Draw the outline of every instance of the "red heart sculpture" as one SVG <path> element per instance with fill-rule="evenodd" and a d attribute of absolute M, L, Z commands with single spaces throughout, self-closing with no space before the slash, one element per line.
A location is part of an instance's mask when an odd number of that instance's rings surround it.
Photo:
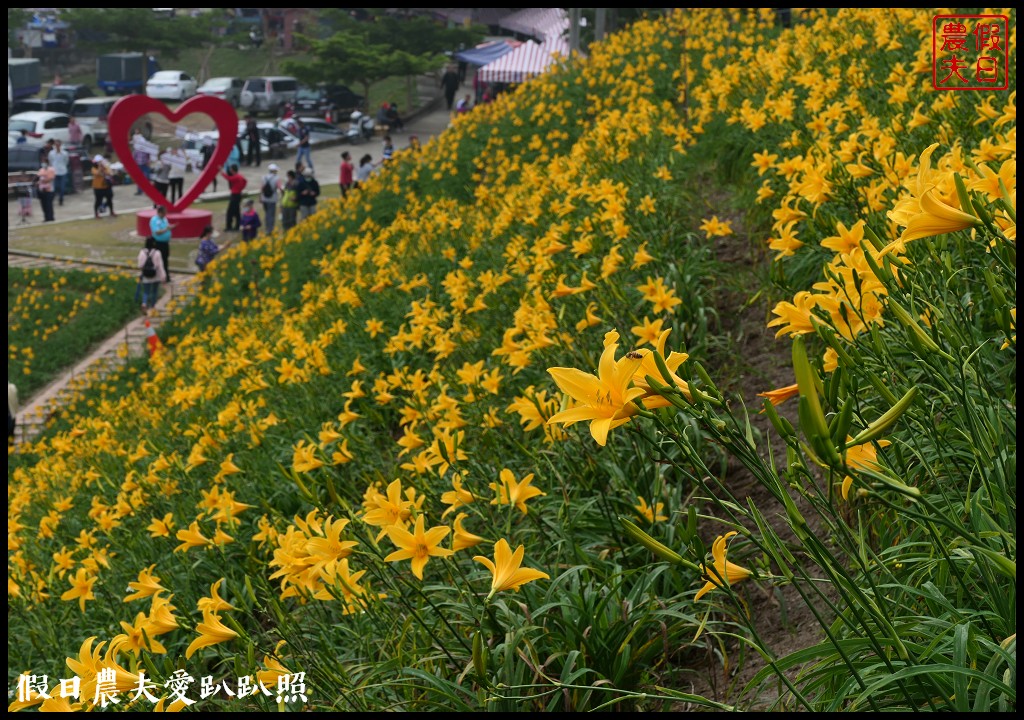
<path fill-rule="evenodd" d="M 172 111 L 161 101 L 142 95 L 129 95 L 123 97 L 114 104 L 108 114 L 108 130 L 111 143 L 127 173 L 156 204 L 167 206 L 169 212 L 180 212 L 189 206 L 202 192 L 227 160 L 238 131 L 237 113 L 231 104 L 225 100 L 211 96 L 197 95 L 179 105 L 176 111 Z M 132 156 L 129 134 L 134 122 L 144 115 L 152 112 L 159 113 L 175 123 L 190 114 L 201 113 L 213 119 L 218 131 L 218 141 L 211 158 L 198 178 L 181 198 L 173 205 L 152 185 Z M 229 142 L 220 142 L 227 137 Z"/>

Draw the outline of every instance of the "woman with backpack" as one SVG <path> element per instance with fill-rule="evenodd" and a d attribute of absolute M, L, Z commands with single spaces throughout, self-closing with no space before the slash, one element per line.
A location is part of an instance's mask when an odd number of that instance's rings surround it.
<path fill-rule="evenodd" d="M 140 272 L 139 282 L 141 287 L 142 303 L 143 312 L 155 306 L 158 296 L 160 283 L 168 281 L 161 253 L 153 236 L 146 237 L 145 248 L 140 250 L 137 262 Z"/>

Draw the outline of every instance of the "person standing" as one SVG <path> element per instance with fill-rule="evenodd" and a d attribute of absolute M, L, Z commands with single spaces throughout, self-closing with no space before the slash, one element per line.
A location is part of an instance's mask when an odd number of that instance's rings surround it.
<path fill-rule="evenodd" d="M 214 144 L 211 142 L 203 142 L 200 150 L 201 156 L 201 165 L 200 170 L 204 170 L 212 158 L 214 151 Z M 212 177 L 212 191 L 217 192 L 217 176 L 215 173 Z"/>
<path fill-rule="evenodd" d="M 352 187 L 353 182 L 354 166 L 351 160 L 351 155 L 347 150 L 341 153 L 342 160 L 340 165 L 339 182 L 340 191 L 342 198 L 347 197 L 348 192 Z"/>
<path fill-rule="evenodd" d="M 385 135 L 383 138 L 382 153 L 382 164 L 387 164 L 392 159 L 394 152 L 394 147 L 390 135 Z"/>
<path fill-rule="evenodd" d="M 184 179 L 188 165 L 188 159 L 181 148 L 175 148 L 170 151 L 168 178 L 169 182 L 169 200 L 173 204 L 184 195 L 183 191 Z"/>
<path fill-rule="evenodd" d="M 455 96 L 461 84 L 458 73 L 452 66 L 449 65 L 441 80 L 440 86 L 443 89 L 448 111 L 452 111 Z"/>
<path fill-rule="evenodd" d="M 150 234 L 156 243 L 155 246 L 159 251 L 167 281 L 169 281 L 170 277 L 169 267 L 170 245 L 172 235 L 172 231 L 176 226 L 169 223 L 165 206 L 161 205 L 156 208 L 156 214 L 150 219 Z"/>
<path fill-rule="evenodd" d="M 203 272 L 215 256 L 219 253 L 221 248 L 214 242 L 213 237 L 214 228 L 211 224 L 204 227 L 200 237 L 199 246 L 195 262 L 200 272 Z"/>
<path fill-rule="evenodd" d="M 84 133 L 82 127 L 77 121 L 75 117 L 70 117 L 67 128 L 68 132 L 68 138 L 70 146 L 81 147 L 84 137 Z"/>
<path fill-rule="evenodd" d="M 254 114 L 250 113 L 247 118 L 244 132 L 248 145 L 246 159 L 246 165 L 250 166 L 254 165 L 258 167 L 261 165 L 261 152 L 259 131 L 256 119 Z"/>
<path fill-rule="evenodd" d="M 69 172 L 70 158 L 69 154 L 62 144 L 60 140 L 54 140 L 54 144 L 48 155 L 49 164 L 53 169 L 56 174 L 55 185 L 55 190 L 59 205 L 63 206 L 65 194 L 70 192 L 70 179 Z"/>
<path fill-rule="evenodd" d="M 296 163 L 303 163 L 304 168 L 313 169 L 313 164 L 311 154 L 310 133 L 308 127 L 302 122 L 300 118 L 295 118 L 296 127 L 299 144 Z"/>
<path fill-rule="evenodd" d="M 279 168 L 276 163 L 271 163 L 268 167 L 268 174 L 263 177 L 260 197 L 265 213 L 265 225 L 267 234 L 272 234 L 275 228 L 277 209 L 281 192 L 281 185 L 278 174 Z"/>
<path fill-rule="evenodd" d="M 370 154 L 365 154 L 360 160 L 360 164 L 358 168 L 355 172 L 353 188 L 358 188 L 368 180 L 374 169 L 374 165 Z"/>
<path fill-rule="evenodd" d="M 286 179 L 282 191 L 280 205 L 281 205 L 282 229 L 286 232 L 296 225 L 297 219 L 297 214 L 298 206 L 297 197 L 298 181 L 296 172 L 293 170 L 287 170 Z"/>
<path fill-rule="evenodd" d="M 101 209 L 105 207 L 109 208 L 111 218 L 116 217 L 113 204 L 112 176 L 110 167 L 103 155 L 97 155 L 93 157 L 91 171 L 94 196 L 94 214 L 96 219 L 100 218 Z"/>
<path fill-rule="evenodd" d="M 153 160 L 143 144 L 146 141 L 140 129 L 136 129 L 132 139 L 132 158 L 139 168 L 147 181 L 151 179 L 152 170 L 150 166 Z M 136 195 L 144 195 L 141 185 L 137 188 Z"/>
<path fill-rule="evenodd" d="M 242 235 L 242 241 L 248 242 L 256 238 L 262 223 L 256 210 L 252 199 L 245 200 L 245 208 L 241 215 L 240 224 Z"/>
<path fill-rule="evenodd" d="M 37 173 L 37 192 L 43 212 L 44 222 L 53 222 L 55 219 L 54 214 L 53 203 L 55 194 L 54 189 L 56 174 L 54 170 L 50 165 L 48 159 L 44 157 L 42 160 L 40 169 Z"/>
<path fill-rule="evenodd" d="M 19 409 L 19 404 L 17 387 L 9 381 L 8 386 L 8 435 L 9 443 L 13 440 L 17 423 L 16 416 Z"/>
<path fill-rule="evenodd" d="M 167 160 L 169 150 L 165 148 L 162 153 L 158 156 L 156 170 L 152 177 L 152 181 L 155 189 L 161 196 L 168 200 L 168 191 L 170 184 L 170 177 L 171 167 Z"/>
<path fill-rule="evenodd" d="M 303 169 L 303 175 L 298 184 L 297 200 L 298 204 L 298 221 L 304 220 L 313 214 L 316 210 L 317 200 L 320 193 L 320 187 L 314 175 L 314 170 L 310 167 Z"/>
<path fill-rule="evenodd" d="M 228 183 L 229 187 L 229 202 L 226 213 L 226 232 L 238 231 L 241 227 L 241 210 L 242 194 L 247 184 L 247 180 L 239 173 L 238 165 L 231 165 L 227 172 L 221 174 Z"/>
<path fill-rule="evenodd" d="M 160 282 L 169 282 L 169 277 L 164 263 L 162 254 L 154 237 L 150 236 L 146 238 L 144 249 L 140 250 L 137 260 L 137 264 L 140 271 L 139 281 L 142 289 L 142 307 L 143 311 L 153 308 L 157 302 Z"/>

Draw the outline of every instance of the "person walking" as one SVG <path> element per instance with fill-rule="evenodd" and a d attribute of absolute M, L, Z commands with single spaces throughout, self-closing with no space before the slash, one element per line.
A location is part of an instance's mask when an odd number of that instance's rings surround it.
<path fill-rule="evenodd" d="M 150 230 L 150 234 L 156 243 L 155 247 L 159 250 L 161 257 L 164 270 L 168 281 L 170 277 L 169 267 L 170 245 L 172 234 L 172 230 L 177 226 L 170 224 L 167 218 L 167 211 L 165 206 L 161 205 L 157 207 L 156 213 L 151 219 L 149 224 Z"/>
<path fill-rule="evenodd" d="M 110 167 L 103 155 L 97 155 L 93 157 L 91 171 L 94 196 L 94 216 L 98 219 L 103 208 L 109 208 L 110 217 L 116 217 L 113 204 L 112 176 Z"/>
<path fill-rule="evenodd" d="M 239 173 L 238 165 L 231 165 L 228 171 L 221 174 L 229 185 L 229 202 L 226 213 L 226 232 L 238 231 L 241 227 L 241 212 L 242 194 L 247 184 L 247 180 Z"/>
<path fill-rule="evenodd" d="M 55 194 L 54 187 L 56 173 L 49 163 L 48 159 L 44 157 L 41 162 L 41 167 L 37 173 L 36 184 L 37 194 L 39 198 L 44 218 L 44 222 L 52 222 L 55 220 L 53 203 Z"/>
<path fill-rule="evenodd" d="M 298 205 L 297 199 L 298 181 L 298 176 L 294 170 L 288 170 L 286 176 L 286 180 L 282 189 L 280 204 L 281 208 L 282 230 L 286 232 L 296 225 Z"/>
<path fill-rule="evenodd" d="M 55 139 L 51 150 L 48 155 L 49 164 L 53 169 L 56 175 L 55 182 L 55 191 L 59 205 L 63 206 L 65 194 L 70 192 L 70 177 L 69 172 L 70 160 L 70 156 L 67 150 L 63 146 L 60 140 Z"/>
<path fill-rule="evenodd" d="M 347 150 L 341 153 L 341 162 L 339 174 L 339 185 L 340 193 L 343 198 L 347 196 L 348 192 L 352 187 L 353 182 L 354 166 L 351 160 L 351 155 Z"/>
<path fill-rule="evenodd" d="M 200 272 L 203 272 L 215 256 L 220 252 L 221 248 L 214 242 L 213 237 L 214 229 L 212 225 L 206 225 L 201 233 L 199 240 L 199 246 L 195 262 Z"/>
<path fill-rule="evenodd" d="M 275 163 L 270 163 L 267 174 L 262 179 L 260 199 L 264 209 L 266 233 L 271 235 L 274 231 L 276 222 L 277 209 L 281 193 L 281 183 L 279 177 L 279 166 Z"/>
<path fill-rule="evenodd" d="M 440 87 L 443 89 L 448 111 L 452 111 L 455 96 L 461 84 L 458 73 L 453 66 L 449 65 L 441 80 Z"/>
<path fill-rule="evenodd" d="M 150 236 L 145 239 L 145 247 L 138 253 L 137 263 L 140 273 L 139 281 L 141 289 L 142 308 L 144 312 L 154 307 L 158 298 L 160 283 L 169 281 L 162 255 L 154 237 Z"/>
<path fill-rule="evenodd" d="M 316 210 L 317 200 L 320 193 L 320 187 L 314 175 L 314 170 L 310 167 L 303 169 L 303 175 L 298 184 L 297 196 L 298 208 L 298 221 L 304 220 L 313 214 Z"/>
<path fill-rule="evenodd" d="M 313 169 L 313 164 L 311 154 L 310 131 L 300 118 L 295 118 L 297 135 L 299 139 L 299 144 L 296 163 L 303 163 L 304 168 Z"/>
<path fill-rule="evenodd" d="M 256 211 L 253 199 L 247 199 L 244 204 L 244 209 L 241 215 L 240 223 L 243 242 L 248 242 L 256 238 L 262 224 L 258 212 Z"/>

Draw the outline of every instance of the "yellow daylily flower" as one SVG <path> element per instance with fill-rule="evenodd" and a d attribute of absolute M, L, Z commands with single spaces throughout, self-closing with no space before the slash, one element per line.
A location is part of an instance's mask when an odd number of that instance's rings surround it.
<path fill-rule="evenodd" d="M 524 554 L 524 546 L 520 545 L 513 553 L 506 539 L 499 539 L 494 547 L 494 560 L 481 556 L 474 556 L 474 560 L 484 565 L 492 574 L 492 583 L 488 599 L 497 592 L 508 590 L 518 591 L 523 584 L 539 579 L 550 579 L 548 574 L 535 569 L 521 567 Z"/>
<path fill-rule="evenodd" d="M 190 658 L 199 649 L 231 640 L 239 636 L 236 632 L 223 624 L 218 615 L 207 610 L 203 611 L 203 621 L 197 625 L 198 637 L 192 641 L 186 650 L 186 659 Z"/>
<path fill-rule="evenodd" d="M 729 586 L 746 579 L 753 573 L 749 570 L 726 560 L 726 544 L 729 538 L 737 534 L 734 530 L 715 539 L 712 547 L 713 565 L 713 570 L 709 570 L 706 565 L 702 565 L 702 574 L 708 579 L 706 583 L 697 593 L 693 600 L 697 601 L 707 593 L 717 588 L 722 588 L 724 583 Z"/>
<path fill-rule="evenodd" d="M 644 394 L 643 388 L 630 387 L 634 374 L 640 363 L 640 358 L 624 357 L 615 361 L 617 342 L 606 345 L 601 357 L 597 376 L 573 368 L 549 367 L 548 372 L 562 391 L 574 401 L 575 405 L 554 415 L 548 420 L 549 424 L 563 423 L 567 425 L 589 420 L 591 433 L 596 442 L 603 447 L 606 443 L 609 431 L 626 423 L 639 409 L 631 402 Z"/>
<path fill-rule="evenodd" d="M 424 530 L 424 518 L 421 514 L 417 519 L 412 533 L 402 527 L 394 525 L 387 528 L 387 533 L 390 539 L 399 549 L 385 557 L 385 561 L 390 562 L 411 559 L 412 571 L 417 578 L 422 580 L 422 572 L 430 557 L 447 557 L 453 554 L 453 550 L 441 548 L 440 543 L 450 532 L 450 528 L 441 526 L 431 528 L 428 532 Z"/>

